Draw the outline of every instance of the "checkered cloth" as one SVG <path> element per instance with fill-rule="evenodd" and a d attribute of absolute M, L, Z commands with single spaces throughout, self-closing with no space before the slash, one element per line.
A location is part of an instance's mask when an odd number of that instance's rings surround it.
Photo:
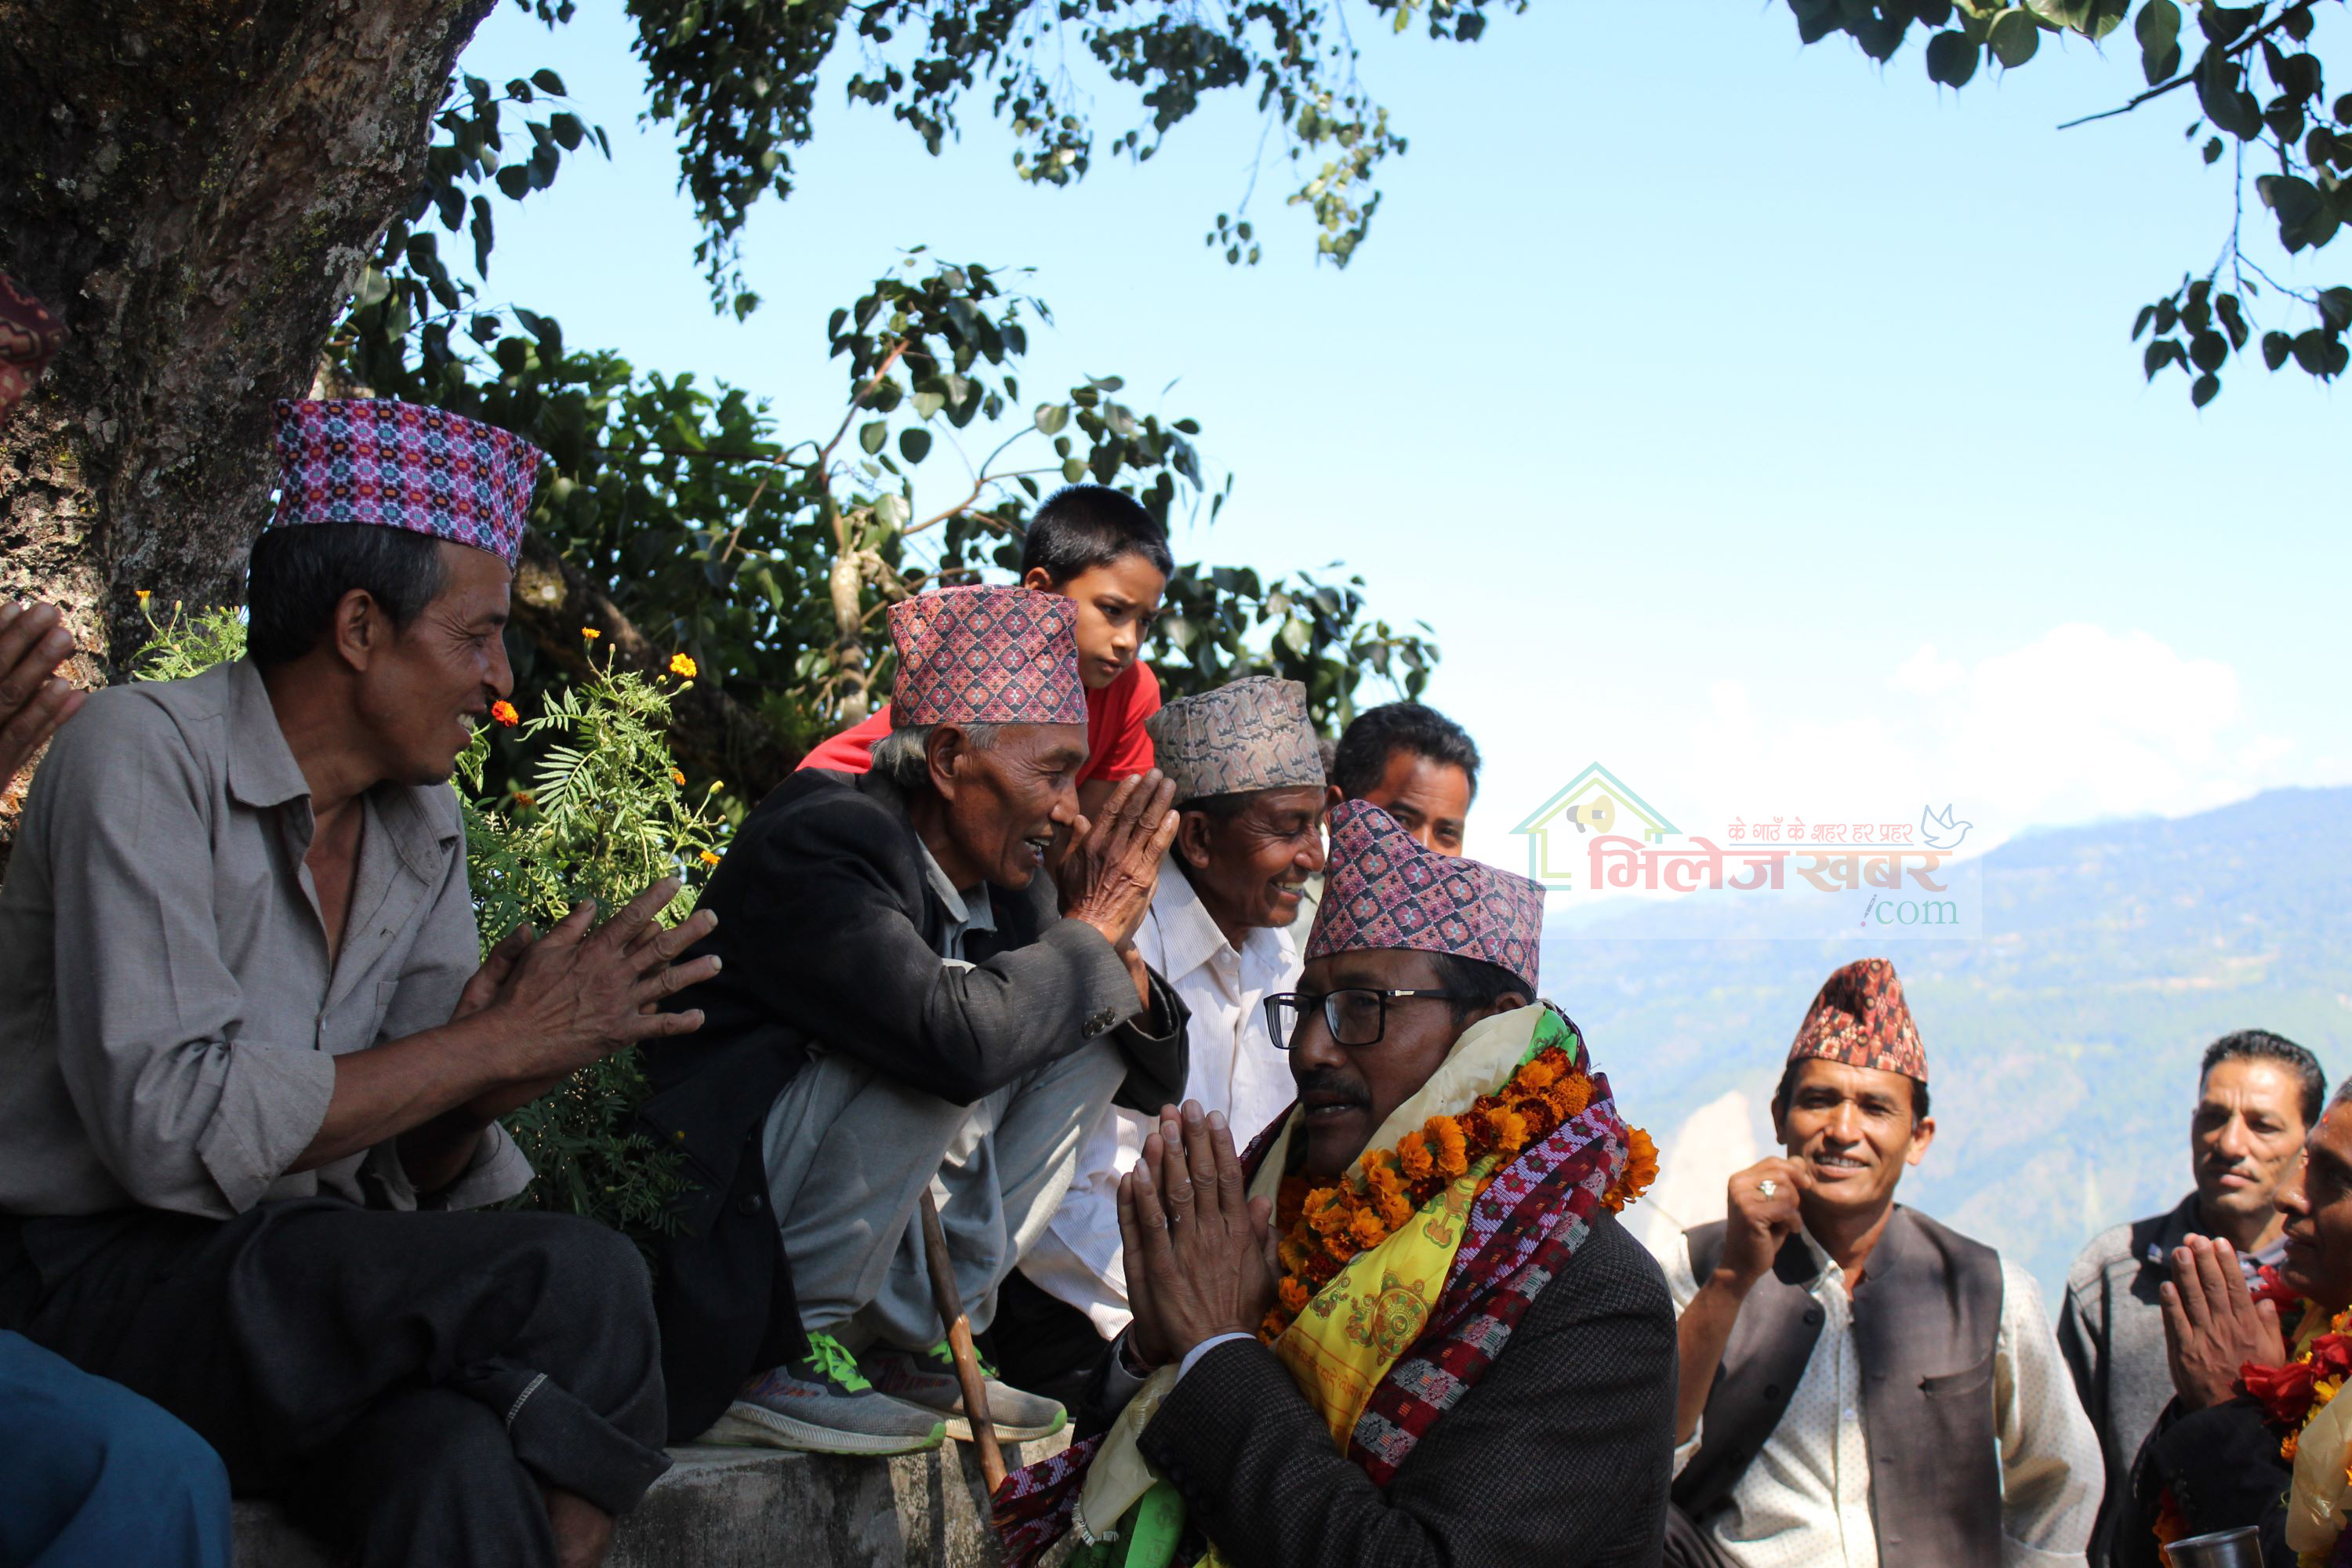
<path fill-rule="evenodd" d="M 1832 973 L 1818 993 L 1791 1047 L 1788 1059 L 1823 1058 L 1849 1066 L 1896 1072 L 1924 1084 L 1929 1078 L 1923 1045 L 1890 960 L 1870 957 L 1846 965 Z"/>
<path fill-rule="evenodd" d="M 273 527 L 329 523 L 358 523 L 403 529 L 487 551 L 513 566 L 543 452 L 509 432 L 446 411 L 393 400 L 284 400 L 277 405 L 276 443 L 281 468 L 280 497 Z"/>
<path fill-rule="evenodd" d="M 1307 961 L 1341 952 L 1401 948 L 1452 954 L 1493 963 L 1524 981 L 1532 994 L 1538 983 L 1544 894 L 1537 882 L 1469 859 L 1444 857 L 1423 847 L 1381 808 L 1363 800 L 1349 800 L 1332 809 L 1327 886 L 1305 953 Z"/>
<path fill-rule="evenodd" d="M 974 586 L 928 592 L 890 605 L 887 618 L 899 661 L 891 703 L 892 723 L 900 728 L 947 723 L 1087 723 L 1088 717 L 1075 636 L 1076 608 L 1062 596 L 1018 587 Z"/>

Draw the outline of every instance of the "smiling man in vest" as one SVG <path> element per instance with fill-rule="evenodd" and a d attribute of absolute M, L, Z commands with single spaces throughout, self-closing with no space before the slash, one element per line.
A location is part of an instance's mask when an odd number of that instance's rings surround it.
<path fill-rule="evenodd" d="M 1731 1178 L 1726 1221 L 1692 1229 L 1666 1270 L 1679 1318 L 1676 1478 L 1665 1561 L 1685 1568 L 2002 1568 L 2020 1563 L 2082 1564 L 2100 1496 L 2100 1448 L 2060 1356 L 2032 1277 L 1991 1250 L 1893 1201 L 1904 1168 L 1919 1163 L 1933 1140 L 1925 1051 L 1891 963 L 1874 957 L 1838 969 L 1819 992 L 1793 1044 L 1771 1111 L 1787 1157 L 1766 1160 Z"/>

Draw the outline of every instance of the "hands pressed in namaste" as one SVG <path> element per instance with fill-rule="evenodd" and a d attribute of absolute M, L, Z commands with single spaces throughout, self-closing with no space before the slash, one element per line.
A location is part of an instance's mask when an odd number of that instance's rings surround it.
<path fill-rule="evenodd" d="M 1140 1363 L 1154 1366 L 1179 1360 L 1193 1347 L 1222 1333 L 1255 1333 L 1273 1300 L 1276 1272 L 1270 1202 L 1247 1197 L 1242 1167 L 1223 1117 L 1188 1100 L 1181 1109 L 1162 1107 L 1158 1131 L 1147 1137 L 1139 1163 L 1119 1179 L 1118 1205 L 1129 1301 L 1135 1315 L 1129 1345 Z"/>
<path fill-rule="evenodd" d="M 2249 1363 L 2267 1366 L 2282 1365 L 2287 1358 L 2276 1305 L 2253 1300 L 2231 1243 L 2192 1236 L 2170 1256 L 2173 1278 L 2159 1288 L 2167 1346 L 2174 1384 L 2184 1409 L 2203 1409 L 2232 1398 L 2242 1366 Z"/>

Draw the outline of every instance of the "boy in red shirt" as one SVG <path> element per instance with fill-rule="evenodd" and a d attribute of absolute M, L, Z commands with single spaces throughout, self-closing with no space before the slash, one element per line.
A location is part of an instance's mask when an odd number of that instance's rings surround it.
<path fill-rule="evenodd" d="M 1076 632 L 1088 715 L 1089 758 L 1078 782 L 1080 810 L 1092 817 L 1118 780 L 1150 770 L 1155 758 L 1143 721 L 1162 705 L 1157 677 L 1137 656 L 1174 566 L 1164 533 L 1141 505 L 1122 492 L 1097 484 L 1066 487 L 1049 498 L 1029 524 L 1023 555 L 1021 586 L 1067 597 L 1078 610 Z M 869 771 L 873 745 L 891 731 L 891 711 L 887 704 L 866 720 L 820 743 L 797 765 L 852 773 Z"/>

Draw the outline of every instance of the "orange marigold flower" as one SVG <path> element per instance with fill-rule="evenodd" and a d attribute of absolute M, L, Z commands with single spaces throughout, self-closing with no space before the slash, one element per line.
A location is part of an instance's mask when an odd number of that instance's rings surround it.
<path fill-rule="evenodd" d="M 1525 1118 L 1511 1110 L 1499 1110 L 1490 1114 L 1489 1120 L 1494 1124 L 1496 1147 L 1507 1152 L 1517 1152 L 1525 1147 L 1528 1139 L 1528 1127 Z"/>
<path fill-rule="evenodd" d="M 1539 1090 L 1555 1081 L 1559 1076 L 1559 1068 L 1548 1058 L 1549 1050 L 1530 1060 L 1520 1068 L 1517 1077 L 1521 1086 L 1528 1089 Z"/>
<path fill-rule="evenodd" d="M 694 679 L 698 673 L 698 667 L 693 658 L 683 653 L 673 654 L 668 663 L 669 672 L 684 679 Z"/>
<path fill-rule="evenodd" d="M 687 782 L 686 777 L 681 770 L 672 768 L 669 773 L 675 784 L 683 788 Z"/>
<path fill-rule="evenodd" d="M 1316 1233 L 1328 1237 L 1341 1230 L 1348 1223 L 1348 1211 L 1340 1205 L 1337 1189 L 1319 1189 L 1308 1194 L 1304 1216 Z"/>
<path fill-rule="evenodd" d="M 1286 1273 L 1297 1273 L 1304 1268 L 1310 1256 L 1309 1250 L 1303 1241 L 1296 1237 L 1286 1237 L 1277 1244 L 1277 1260 Z"/>
<path fill-rule="evenodd" d="M 720 863 L 720 857 L 712 851 L 706 849 L 699 853 L 699 860 L 707 866 L 715 867 Z"/>
<path fill-rule="evenodd" d="M 1294 1278 L 1285 1278 L 1278 1286 L 1278 1300 L 1281 1310 L 1294 1317 L 1304 1310 L 1312 1297 L 1303 1282 Z"/>
<path fill-rule="evenodd" d="M 2283 1462 L 2292 1465 L 2296 1458 L 2299 1443 L 2299 1433 L 2290 1432 L 2281 1441 L 2280 1457 Z"/>
<path fill-rule="evenodd" d="M 584 640 L 592 641 L 599 639 L 603 634 L 597 628 L 583 626 L 580 632 Z"/>
<path fill-rule="evenodd" d="M 1434 1144 L 1434 1163 L 1437 1173 L 1449 1178 L 1462 1175 L 1468 1168 L 1467 1149 L 1462 1128 L 1451 1118 L 1440 1116 L 1430 1119 L 1425 1128 Z"/>
<path fill-rule="evenodd" d="M 528 790 L 516 790 L 513 794 L 513 798 L 518 807 L 527 809 L 535 807 L 536 804 L 535 796 Z"/>
<path fill-rule="evenodd" d="M 1348 1233 L 1360 1247 L 1372 1247 L 1388 1238 L 1389 1229 L 1379 1215 L 1370 1208 L 1360 1208 L 1351 1215 Z"/>
<path fill-rule="evenodd" d="M 1417 1182 L 1427 1179 L 1433 1172 L 1433 1161 L 1430 1143 L 1423 1132 L 1416 1131 L 1405 1136 L 1399 1143 L 1398 1150 L 1402 1171 L 1409 1179 Z"/>
<path fill-rule="evenodd" d="M 135 590 L 137 599 L 142 607 L 148 604 L 152 595 L 152 590 L 144 589 Z"/>
<path fill-rule="evenodd" d="M 488 714 L 496 723 L 502 727 L 515 727 L 520 721 L 519 712 L 510 702 L 502 700 L 493 702 Z"/>

